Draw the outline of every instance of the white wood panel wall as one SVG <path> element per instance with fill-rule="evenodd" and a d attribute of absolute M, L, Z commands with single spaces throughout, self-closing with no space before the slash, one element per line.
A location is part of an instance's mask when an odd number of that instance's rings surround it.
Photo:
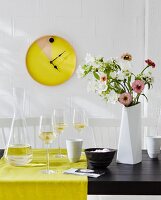
<path fill-rule="evenodd" d="M 25 88 L 28 95 L 26 107 L 28 116 L 38 116 L 42 112 L 50 113 L 53 107 L 62 105 L 69 108 L 76 105 L 85 108 L 90 117 L 95 117 L 112 118 L 116 119 L 120 118 L 121 110 L 121 105 L 108 105 L 95 95 L 87 93 L 86 88 L 87 83 L 83 80 L 78 80 L 75 74 L 69 81 L 62 85 L 54 87 L 46 87 L 35 82 L 28 74 L 25 65 L 25 55 L 28 48 L 32 41 L 41 36 L 47 34 L 57 34 L 69 40 L 76 50 L 78 63 L 81 63 L 87 52 L 97 55 L 102 55 L 106 57 L 118 56 L 123 52 L 127 51 L 133 54 L 135 63 L 133 66 L 135 71 L 140 70 L 145 58 L 149 57 L 155 60 L 157 65 L 154 88 L 148 93 L 149 99 L 148 104 L 144 102 L 143 111 L 143 117 L 151 118 L 156 122 L 152 128 L 144 129 L 144 134 L 161 134 L 161 124 L 158 120 L 159 113 L 161 106 L 161 99 L 160 80 L 161 70 L 160 66 L 161 62 L 161 58 L 160 54 L 161 50 L 161 0 L 64 0 L 5 0 L 0 0 L 0 117 L 12 116 L 12 107 L 11 88 L 14 86 L 20 86 Z M 118 128 L 111 128 L 108 132 L 107 137 L 108 145 L 117 145 Z M 63 136 L 63 141 L 67 137 L 74 137 L 75 133 L 70 127 Z M 90 145 L 91 137 L 89 129 L 82 137 L 86 137 L 86 145 Z M 95 134 L 100 133 L 100 129 L 95 128 Z M 101 136 L 98 141 L 101 142 Z M 159 128 L 156 129 L 157 123 Z"/>

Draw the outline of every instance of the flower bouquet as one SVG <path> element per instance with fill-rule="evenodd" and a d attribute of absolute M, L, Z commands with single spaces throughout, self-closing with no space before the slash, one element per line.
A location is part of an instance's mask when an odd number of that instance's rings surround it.
<path fill-rule="evenodd" d="M 148 99 L 144 92 L 144 88 L 150 89 L 153 83 L 152 70 L 155 66 L 155 63 L 149 59 L 145 60 L 145 65 L 143 69 L 137 74 L 133 73 L 131 65 L 132 57 L 129 53 L 125 53 L 119 58 L 106 60 L 102 57 L 93 57 L 88 53 L 85 59 L 85 64 L 79 66 L 77 73 L 79 77 L 88 77 L 89 79 L 88 90 L 95 92 L 108 102 L 113 102 L 111 103 L 120 102 L 123 106 L 122 115 L 120 129 L 120 135 L 118 145 L 117 158 L 117 162 L 127 164 L 135 164 L 141 162 L 142 158 L 141 127 L 141 109 L 140 96 L 145 97 L 148 101 Z"/>
<path fill-rule="evenodd" d="M 79 66 L 77 73 L 78 73 L 78 77 L 83 77 L 88 76 L 89 79 L 88 90 L 92 91 L 96 93 L 102 97 L 108 102 L 114 103 L 118 101 L 122 104 L 127 107 L 132 106 L 138 104 L 141 96 L 143 96 L 147 99 L 146 95 L 144 93 L 144 89 L 147 85 L 148 90 L 152 87 L 153 81 L 152 73 L 151 69 L 155 67 L 155 63 L 149 59 L 145 60 L 146 65 L 140 73 L 136 74 L 133 73 L 131 65 L 132 57 L 129 53 L 125 53 L 119 58 L 113 58 L 106 60 L 102 57 L 93 57 L 89 54 L 87 54 L 85 60 L 85 64 Z"/>

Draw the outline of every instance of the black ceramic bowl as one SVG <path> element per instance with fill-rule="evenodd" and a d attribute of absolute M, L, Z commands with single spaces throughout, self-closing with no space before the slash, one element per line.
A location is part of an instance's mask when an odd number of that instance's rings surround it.
<path fill-rule="evenodd" d="M 109 166 L 112 161 L 115 154 L 116 150 L 107 148 L 111 151 L 105 152 L 95 152 L 95 150 L 102 150 L 105 148 L 87 148 L 89 149 L 85 149 L 85 152 L 87 160 L 88 168 L 91 169 L 104 169 L 108 167 L 106 166 Z"/>
<path fill-rule="evenodd" d="M 0 149 L 0 158 L 2 158 L 4 153 L 4 149 Z"/>

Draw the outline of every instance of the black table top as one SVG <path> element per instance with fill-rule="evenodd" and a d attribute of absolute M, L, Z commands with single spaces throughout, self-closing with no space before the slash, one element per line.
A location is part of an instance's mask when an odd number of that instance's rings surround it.
<path fill-rule="evenodd" d="M 130 165 L 120 164 L 116 163 L 116 157 L 113 161 L 109 167 L 107 168 L 106 173 L 98 178 L 88 178 L 88 194 L 91 195 L 161 195 L 161 154 L 158 159 L 150 159 L 146 151 L 143 151 L 143 158 L 142 163 L 141 163 L 134 165 Z"/>

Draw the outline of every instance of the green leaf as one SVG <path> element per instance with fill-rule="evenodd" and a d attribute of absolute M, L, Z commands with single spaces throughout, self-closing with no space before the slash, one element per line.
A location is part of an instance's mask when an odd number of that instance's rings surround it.
<path fill-rule="evenodd" d="M 117 63 L 116 65 L 119 70 L 121 70 L 121 68 Z"/>
<path fill-rule="evenodd" d="M 145 97 L 148 103 L 148 99 L 146 95 L 144 94 L 140 94 Z"/>
<path fill-rule="evenodd" d="M 100 80 L 100 78 L 98 74 L 99 73 L 93 72 L 94 77 L 98 80 Z"/>
<path fill-rule="evenodd" d="M 132 76 L 128 77 L 128 82 L 127 82 L 129 90 L 130 90 L 130 93 L 132 91 L 131 82 L 131 77 Z"/>
<path fill-rule="evenodd" d="M 88 71 L 84 71 L 84 76 L 86 76 L 89 72 Z"/>
<path fill-rule="evenodd" d="M 148 89 L 150 89 L 150 83 L 146 83 L 148 84 Z"/>

